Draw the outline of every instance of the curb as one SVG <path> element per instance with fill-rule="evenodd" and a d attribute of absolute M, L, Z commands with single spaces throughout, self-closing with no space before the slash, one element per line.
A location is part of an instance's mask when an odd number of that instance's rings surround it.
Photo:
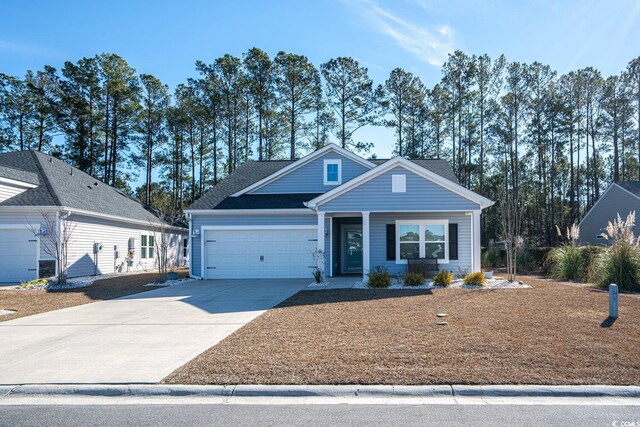
<path fill-rule="evenodd" d="M 173 397 L 267 398 L 406 398 L 471 397 L 482 398 L 519 397 L 523 398 L 536 397 L 552 397 L 556 398 L 589 397 L 640 398 L 640 386 L 554 386 L 532 385 L 492 385 L 486 386 L 464 385 L 404 386 L 382 385 L 204 385 L 116 385 L 104 384 L 62 385 L 28 385 L 0 386 L 0 401 L 13 398 L 74 397 L 138 398 Z"/>
<path fill-rule="evenodd" d="M 4 397 L 30 397 L 37 396 L 42 397 L 46 396 L 57 397 L 63 396 L 86 397 L 230 397 L 233 392 L 234 386 L 219 386 L 161 385 L 116 385 L 96 384 L 94 385 L 21 385 L 13 387 Z"/>
<path fill-rule="evenodd" d="M 533 385 L 452 385 L 452 388 L 454 396 L 474 397 L 636 397 L 640 397 L 640 386 L 618 386 L 596 385 L 585 385 L 579 386 L 561 385 L 555 386 Z"/>

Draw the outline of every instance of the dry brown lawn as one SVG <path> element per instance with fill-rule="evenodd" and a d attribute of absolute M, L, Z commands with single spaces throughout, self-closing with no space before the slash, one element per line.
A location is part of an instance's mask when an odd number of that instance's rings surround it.
<path fill-rule="evenodd" d="M 143 286 L 146 284 L 152 282 L 158 278 L 158 274 L 154 272 L 117 277 L 95 281 L 90 287 L 73 289 L 52 291 L 40 290 L 0 290 L 0 308 L 16 311 L 16 313 L 0 316 L 0 322 L 31 315 L 55 310 L 123 296 L 159 288 Z M 188 270 L 179 270 L 180 278 L 188 276 Z"/>
<path fill-rule="evenodd" d="M 261 316 L 173 373 L 163 381 L 169 383 L 208 384 L 498 384 L 640 384 L 640 295 L 620 295 L 620 318 L 607 328 L 608 300 L 606 292 L 584 287 L 562 285 L 534 277 L 523 277 L 532 289 L 471 290 L 467 289 L 443 289 L 430 291 L 342 290 L 302 291 Z M 436 313 L 448 313 L 448 326 L 435 326 Z"/>

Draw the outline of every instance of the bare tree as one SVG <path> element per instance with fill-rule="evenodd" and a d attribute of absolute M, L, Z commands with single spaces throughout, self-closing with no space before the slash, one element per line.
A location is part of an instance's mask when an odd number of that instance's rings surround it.
<path fill-rule="evenodd" d="M 521 225 L 519 204 L 517 193 L 512 189 L 502 188 L 500 200 L 501 216 L 501 237 L 505 244 L 506 256 L 507 279 L 511 282 L 516 281 L 517 263 L 517 255 L 520 247 L 522 246 L 523 242 L 520 232 Z"/>
<path fill-rule="evenodd" d="M 33 233 L 41 238 L 40 242 L 42 251 L 56 260 L 57 266 L 57 285 L 66 285 L 68 272 L 68 245 L 76 226 L 74 222 L 70 220 L 71 214 L 68 212 L 58 212 L 54 215 L 50 213 L 41 212 L 41 223 L 36 225 L 28 223 L 28 227 Z"/>
<path fill-rule="evenodd" d="M 167 213 L 159 211 L 158 216 L 161 220 L 151 220 L 150 223 L 151 232 L 154 239 L 154 246 L 156 253 L 156 260 L 159 276 L 159 281 L 163 283 L 167 281 L 167 273 L 172 269 L 177 267 L 175 259 L 170 257 L 169 252 L 176 235 L 173 232 L 173 226 L 179 218 L 178 213 L 173 210 Z"/>

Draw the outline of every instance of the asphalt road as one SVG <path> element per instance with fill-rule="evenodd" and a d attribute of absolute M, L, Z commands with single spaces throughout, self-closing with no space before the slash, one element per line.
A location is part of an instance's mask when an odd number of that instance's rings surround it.
<path fill-rule="evenodd" d="M 531 426 L 599 426 L 632 427 L 640 426 L 640 406 L 626 406 L 483 405 L 84 405 L 80 406 L 71 405 L 67 406 L 0 406 L 0 426 L 173 426 L 177 425 L 192 426 L 202 425 L 213 426 L 221 425 L 236 426 L 314 426 L 323 425 L 330 426 L 451 425 L 496 426 L 526 425 Z"/>

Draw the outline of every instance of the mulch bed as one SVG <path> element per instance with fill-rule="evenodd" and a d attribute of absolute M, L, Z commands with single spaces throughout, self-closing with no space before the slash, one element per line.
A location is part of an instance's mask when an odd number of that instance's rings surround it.
<path fill-rule="evenodd" d="M 620 295 L 620 318 L 612 324 L 606 321 L 608 314 L 608 298 L 606 292 L 585 287 L 568 286 L 533 277 L 521 277 L 532 289 L 471 290 L 467 289 L 438 289 L 429 291 L 341 290 L 302 291 L 261 316 L 170 375 L 163 382 L 193 384 L 593 384 L 640 385 L 640 295 Z M 448 326 L 435 326 L 436 313 L 448 313 Z"/>
<path fill-rule="evenodd" d="M 0 290 L 0 308 L 16 311 L 16 313 L 0 316 L 0 322 L 31 315 L 118 297 L 156 289 L 156 286 L 143 286 L 159 278 L 156 272 L 122 276 L 99 280 L 89 287 L 63 290 Z M 178 272 L 181 278 L 188 276 L 188 271 L 182 270 Z"/>

